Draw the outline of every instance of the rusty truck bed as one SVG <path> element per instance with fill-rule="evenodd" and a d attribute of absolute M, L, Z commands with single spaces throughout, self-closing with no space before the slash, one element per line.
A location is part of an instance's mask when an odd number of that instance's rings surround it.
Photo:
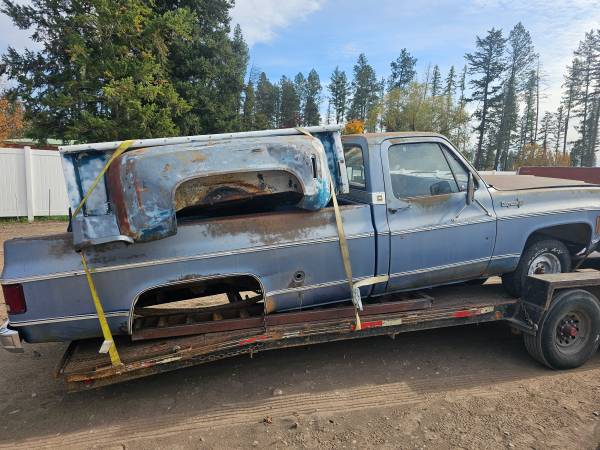
<path fill-rule="evenodd" d="M 117 338 L 116 342 L 123 365 L 116 368 L 112 366 L 107 355 L 99 354 L 100 340 L 74 341 L 70 346 L 60 362 L 56 375 L 67 383 L 69 390 L 75 390 L 98 387 L 238 355 L 255 353 L 260 351 L 332 341 L 382 335 L 394 336 L 403 332 L 508 319 L 513 318 L 518 300 L 508 296 L 498 282 L 489 282 L 483 286 L 461 285 L 448 286 L 405 295 L 400 294 L 388 296 L 367 305 L 361 314 L 362 328 L 359 332 L 354 329 L 354 317 L 352 307 L 345 305 L 327 308 L 267 315 L 257 322 L 255 318 L 248 318 L 252 327 L 242 323 L 240 330 L 212 332 L 190 336 L 149 340 L 135 342 L 128 337 Z"/>

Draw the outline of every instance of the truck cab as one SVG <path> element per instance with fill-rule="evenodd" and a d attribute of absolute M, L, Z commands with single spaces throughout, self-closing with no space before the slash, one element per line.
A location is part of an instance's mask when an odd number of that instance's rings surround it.
<path fill-rule="evenodd" d="M 484 181 L 445 137 L 431 133 L 391 133 L 344 136 L 343 143 L 351 193 L 343 198 L 350 201 L 371 203 L 376 236 L 379 271 L 389 273 L 388 285 L 377 289 L 386 292 L 411 289 L 477 278 L 485 275 L 493 252 L 496 235 L 496 221 L 491 196 Z M 466 203 L 470 179 L 473 186 L 473 201 Z"/>

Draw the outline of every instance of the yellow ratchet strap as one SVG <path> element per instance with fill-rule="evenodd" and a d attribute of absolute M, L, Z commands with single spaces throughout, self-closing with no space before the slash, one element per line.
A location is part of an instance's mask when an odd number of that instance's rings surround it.
<path fill-rule="evenodd" d="M 389 275 L 382 275 L 366 278 L 354 283 L 353 279 L 350 256 L 342 218 L 333 181 L 333 177 L 330 173 L 330 186 L 335 215 L 336 223 L 343 263 L 349 286 L 355 311 L 355 331 L 360 331 L 362 328 L 359 312 L 362 308 L 362 304 L 359 287 L 367 286 L 388 281 Z M 308 136 L 313 137 L 309 131 L 301 127 L 296 127 L 297 131 Z"/>
<path fill-rule="evenodd" d="M 356 321 L 355 326 L 355 331 L 360 331 L 362 327 L 359 312 L 358 313 L 359 307 L 354 300 L 355 292 L 355 287 L 353 282 L 353 278 L 349 250 L 345 234 L 342 217 L 336 195 L 332 177 L 330 175 L 330 184 L 334 209 L 335 216 L 340 248 L 344 267 L 353 300 Z"/>
<path fill-rule="evenodd" d="M 81 254 L 82 263 L 85 273 L 89 288 L 100 324 L 103 333 L 104 341 L 100 349 L 99 353 L 109 353 L 112 365 L 116 367 L 122 365 L 122 363 L 106 318 L 103 307 L 92 278 L 91 271 L 88 267 L 84 252 L 82 249 Z M 90 196 L 114 160 L 132 146 L 135 140 L 126 140 L 120 144 L 95 179 L 78 206 L 72 214 L 73 218 L 80 212 Z"/>
<path fill-rule="evenodd" d="M 107 322 L 101 302 L 96 290 L 92 277 L 90 269 L 88 267 L 84 252 L 81 250 L 81 258 L 86 277 L 94 304 L 104 337 L 104 341 L 99 352 L 104 353 L 108 352 L 113 366 L 120 366 L 122 363 L 111 333 L 109 326 Z"/>

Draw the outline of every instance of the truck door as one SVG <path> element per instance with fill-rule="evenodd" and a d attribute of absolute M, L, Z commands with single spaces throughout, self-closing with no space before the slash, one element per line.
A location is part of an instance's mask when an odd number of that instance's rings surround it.
<path fill-rule="evenodd" d="M 381 146 L 384 181 L 386 189 L 387 214 L 390 231 L 390 277 L 387 290 L 392 291 L 424 287 L 476 278 L 484 273 L 490 261 L 495 240 L 496 226 L 491 197 L 483 181 L 445 140 L 440 138 L 409 138 L 384 141 Z M 475 201 L 466 205 L 466 194 L 469 171 L 473 174 L 475 185 Z"/>

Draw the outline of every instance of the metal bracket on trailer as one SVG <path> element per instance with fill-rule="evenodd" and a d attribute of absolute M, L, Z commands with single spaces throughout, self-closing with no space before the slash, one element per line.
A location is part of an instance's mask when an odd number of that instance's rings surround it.
<path fill-rule="evenodd" d="M 524 332 L 534 335 L 537 331 L 546 311 L 549 309 L 557 291 L 567 289 L 584 289 L 600 286 L 600 271 L 583 271 L 566 273 L 529 275 L 524 285 L 523 294 L 520 300 L 514 317 L 506 320 L 513 326 Z"/>

